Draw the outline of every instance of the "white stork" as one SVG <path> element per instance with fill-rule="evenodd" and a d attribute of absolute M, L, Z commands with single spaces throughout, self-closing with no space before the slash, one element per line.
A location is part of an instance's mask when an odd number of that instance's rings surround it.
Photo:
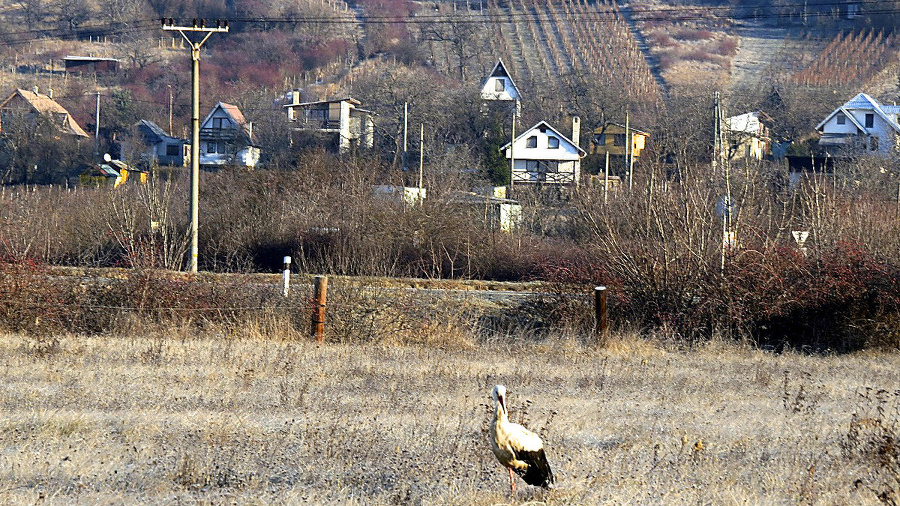
<path fill-rule="evenodd" d="M 515 482 L 513 476 L 513 472 L 521 476 L 527 484 L 548 489 L 553 488 L 554 478 L 543 448 L 543 444 L 539 436 L 521 425 L 509 422 L 506 404 L 506 388 L 502 385 L 496 385 L 492 392 L 495 411 L 494 418 L 491 428 L 491 440 L 493 452 L 500 462 L 508 469 L 511 491 L 515 495 Z"/>

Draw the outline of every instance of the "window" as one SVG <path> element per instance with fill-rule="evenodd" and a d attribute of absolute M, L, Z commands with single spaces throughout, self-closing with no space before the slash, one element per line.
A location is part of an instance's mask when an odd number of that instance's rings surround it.
<path fill-rule="evenodd" d="M 615 134 L 614 137 L 614 146 L 625 146 L 626 144 L 626 135 L 624 134 Z"/>
<path fill-rule="evenodd" d="M 879 138 L 876 136 L 872 136 L 870 140 L 870 149 L 873 151 L 877 151 L 879 148 Z"/>
<path fill-rule="evenodd" d="M 548 173 L 557 173 L 559 168 L 559 162 L 554 160 L 541 161 L 542 171 Z"/>
<path fill-rule="evenodd" d="M 212 128 L 217 129 L 219 129 L 228 128 L 229 124 L 227 118 L 218 118 L 218 117 L 212 119 Z"/>
<path fill-rule="evenodd" d="M 537 172 L 539 168 L 539 161 L 535 160 L 526 160 L 525 163 L 525 168 L 527 172 Z"/>
<path fill-rule="evenodd" d="M 872 128 L 874 125 L 874 113 L 867 113 L 865 116 L 865 128 Z"/>
<path fill-rule="evenodd" d="M 216 153 L 217 146 L 217 142 L 207 142 L 207 154 Z"/>
<path fill-rule="evenodd" d="M 167 144 L 166 147 L 166 156 L 178 156 L 180 153 L 179 144 Z"/>
<path fill-rule="evenodd" d="M 840 112 L 836 115 L 836 123 L 839 125 L 845 125 L 846 123 L 846 117 L 844 113 Z"/>
<path fill-rule="evenodd" d="M 605 146 L 607 143 L 607 138 L 606 134 L 600 134 L 595 137 L 595 143 L 601 146 Z"/>
<path fill-rule="evenodd" d="M 526 148 L 537 148 L 537 137 L 535 136 L 530 136 L 526 141 Z"/>
<path fill-rule="evenodd" d="M 505 80 L 503 79 L 496 79 L 495 82 L 495 91 L 498 92 L 503 92 L 505 89 Z"/>
<path fill-rule="evenodd" d="M 217 145 L 217 153 L 219 154 L 223 154 L 227 153 L 227 149 L 228 147 L 226 143 L 224 142 L 218 142 Z"/>
<path fill-rule="evenodd" d="M 550 136 L 549 138 L 548 136 L 548 148 L 553 149 L 558 149 L 559 147 L 559 138 Z"/>

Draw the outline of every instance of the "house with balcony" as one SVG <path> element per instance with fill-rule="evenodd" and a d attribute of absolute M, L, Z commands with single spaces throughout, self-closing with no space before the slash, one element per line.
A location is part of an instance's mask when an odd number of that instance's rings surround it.
<path fill-rule="evenodd" d="M 580 118 L 574 117 L 572 128 L 572 139 L 567 137 L 543 120 L 526 130 L 512 141 L 500 148 L 506 158 L 511 160 L 511 181 L 513 185 L 522 184 L 539 184 L 561 186 L 579 186 L 581 177 L 581 159 L 587 153 L 577 145 L 580 134 Z"/>
<path fill-rule="evenodd" d="M 884 105 L 865 93 L 860 93 L 831 112 L 816 128 L 820 135 L 819 143 L 829 155 L 850 155 L 868 153 L 886 157 L 897 153 L 900 124 L 897 119 L 900 114 L 900 106 L 892 105 Z"/>
<path fill-rule="evenodd" d="M 260 156 L 260 149 L 253 145 L 253 132 L 252 123 L 248 122 L 238 107 L 230 104 L 219 102 L 200 124 L 199 163 L 202 167 L 211 168 L 226 166 L 238 166 L 253 168 L 258 164 Z"/>
<path fill-rule="evenodd" d="M 374 144 L 374 114 L 370 111 L 360 108 L 361 102 L 350 97 L 339 99 L 310 102 L 300 102 L 300 90 L 294 90 L 285 95 L 283 108 L 295 134 L 291 137 L 294 144 L 322 143 L 333 150 L 342 154 L 350 152 L 353 148 L 372 148 Z"/>

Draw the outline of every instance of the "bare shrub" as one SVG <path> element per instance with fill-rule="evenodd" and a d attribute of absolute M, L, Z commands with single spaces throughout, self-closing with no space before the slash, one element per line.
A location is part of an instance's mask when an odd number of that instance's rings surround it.
<path fill-rule="evenodd" d="M 875 496 L 882 504 L 893 505 L 900 503 L 900 391 L 867 388 L 856 391 L 857 408 L 852 415 L 847 432 L 840 444 L 844 456 L 850 461 L 861 465 L 854 483 L 855 488 L 866 490 Z"/>

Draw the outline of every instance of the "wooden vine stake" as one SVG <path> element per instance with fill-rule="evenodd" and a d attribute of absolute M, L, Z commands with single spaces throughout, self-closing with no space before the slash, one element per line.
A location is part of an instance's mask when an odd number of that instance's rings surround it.
<path fill-rule="evenodd" d="M 317 276 L 314 278 L 313 309 L 311 323 L 312 328 L 311 332 L 315 337 L 317 342 L 323 342 L 324 338 L 327 291 L 328 278 L 325 276 Z"/>

